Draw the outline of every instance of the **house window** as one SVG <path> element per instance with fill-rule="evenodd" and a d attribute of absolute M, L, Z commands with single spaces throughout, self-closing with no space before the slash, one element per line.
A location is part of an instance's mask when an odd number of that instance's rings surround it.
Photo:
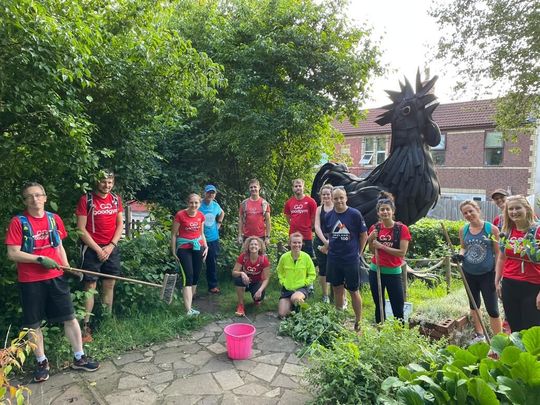
<path fill-rule="evenodd" d="M 438 145 L 431 147 L 431 152 L 432 158 L 436 166 L 437 165 L 444 165 L 445 163 L 446 145 L 446 134 L 441 134 L 441 139 Z"/>
<path fill-rule="evenodd" d="M 363 166 L 372 166 L 381 164 L 386 158 L 386 137 L 365 137 L 363 141 L 362 154 L 359 164 Z"/>
<path fill-rule="evenodd" d="M 503 160 L 503 146 L 504 148 L 503 134 L 500 132 L 487 132 L 485 137 L 485 141 L 484 150 L 485 148 L 484 164 L 487 166 L 492 166 L 501 165 Z"/>

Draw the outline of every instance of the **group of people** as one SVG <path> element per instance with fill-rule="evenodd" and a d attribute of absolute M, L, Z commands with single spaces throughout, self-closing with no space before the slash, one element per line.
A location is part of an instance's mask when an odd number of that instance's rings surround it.
<path fill-rule="evenodd" d="M 281 288 L 277 314 L 283 318 L 309 297 L 318 274 L 323 302 L 329 303 L 329 284 L 332 288 L 335 306 L 341 310 L 347 305 L 345 291 L 349 292 L 355 317 L 354 329 L 359 331 L 362 312 L 362 300 L 360 294 L 360 258 L 367 244 L 373 254 L 369 274 L 369 283 L 375 305 L 376 322 L 384 321 L 384 300 L 379 300 L 379 292 L 388 293 L 393 315 L 403 321 L 404 297 L 401 272 L 411 237 L 408 227 L 394 219 L 395 207 L 391 193 L 380 192 L 376 207 L 378 222 L 367 229 L 361 212 L 347 205 L 347 194 L 344 187 L 325 185 L 319 190 L 321 205 L 304 193 L 304 180 L 296 178 L 292 183 L 293 196 L 284 204 L 283 212 L 289 224 L 289 251 L 279 257 L 277 275 Z M 509 196 L 505 190 L 497 189 L 491 196 L 502 212 L 492 223 L 483 220 L 477 202 L 466 200 L 459 208 L 468 223 L 459 230 L 461 250 L 453 259 L 461 263 L 476 304 L 480 308 L 482 295 L 494 334 L 502 330 L 497 298 L 502 298 L 506 319 L 512 331 L 518 331 L 540 324 L 540 272 L 539 229 L 533 209 L 524 196 Z M 43 320 L 63 323 L 66 336 L 74 352 L 73 369 L 97 371 L 99 363 L 85 355 L 82 343 L 92 341 L 90 321 L 95 299 L 91 293 L 85 303 L 87 314 L 81 327 L 76 319 L 64 270 L 68 270 L 69 264 L 62 241 L 67 235 L 62 219 L 56 214 L 44 210 L 47 197 L 44 187 L 37 183 L 27 183 L 21 193 L 26 210 L 11 219 L 6 237 L 8 256 L 17 266 L 24 327 L 31 329 L 30 339 L 34 343 L 37 362 L 33 380 L 40 382 L 49 379 L 49 368 L 40 327 Z M 171 251 L 178 264 L 184 306 L 189 317 L 200 313 L 192 305 L 202 267 L 205 261 L 209 293 L 219 294 L 216 260 L 220 252 L 219 232 L 224 219 L 224 211 L 215 200 L 217 188 L 209 183 L 204 190 L 204 198 L 194 193 L 188 196 L 186 208 L 175 213 L 171 234 Z M 119 275 L 121 270 L 118 243 L 122 235 L 122 199 L 112 192 L 115 174 L 101 171 L 94 191 L 82 195 L 75 210 L 81 249 L 81 269 L 109 275 Z M 269 282 L 271 265 L 266 252 L 271 236 L 270 205 L 260 194 L 260 182 L 254 178 L 248 183 L 250 196 L 240 203 L 238 214 L 238 242 L 243 246 L 231 272 L 238 299 L 236 315 L 245 316 L 244 295 L 249 291 L 255 306 L 263 302 Z M 112 310 L 115 279 L 103 277 L 100 298 L 107 308 Z M 476 335 L 475 340 L 484 340 L 484 331 L 471 302 Z M 82 277 L 85 290 L 95 289 L 98 277 L 84 273 Z"/>
<path fill-rule="evenodd" d="M 343 187 L 323 186 L 320 191 L 321 205 L 317 206 L 316 200 L 304 194 L 304 180 L 295 178 L 292 183 L 293 194 L 284 205 L 283 212 L 289 224 L 289 250 L 280 257 L 277 266 L 277 276 L 282 289 L 278 306 L 278 315 L 282 318 L 286 316 L 297 306 L 304 302 L 313 291 L 313 284 L 318 275 L 323 295 L 322 302 L 329 302 L 329 284 L 332 288 L 336 307 L 341 309 L 346 306 L 346 289 L 349 293 L 355 317 L 355 329 L 359 331 L 362 312 L 362 302 L 360 294 L 360 258 L 368 242 L 372 251 L 380 252 L 372 259 L 370 283 L 376 305 L 377 321 L 380 322 L 377 278 L 375 274 L 380 269 L 383 295 L 387 289 L 394 316 L 403 319 L 404 294 L 401 279 L 401 268 L 411 237 L 407 226 L 394 220 L 395 207 L 392 194 L 382 192 L 376 205 L 380 221 L 368 231 L 361 213 L 347 204 L 347 193 Z M 219 230 L 224 216 L 223 211 L 215 201 L 217 190 L 214 185 L 206 185 L 204 198 L 192 193 L 187 200 L 188 207 L 176 213 L 171 235 L 171 252 L 178 262 L 182 281 L 182 290 L 187 316 L 199 315 L 192 303 L 201 270 L 206 259 L 208 286 L 211 293 L 219 293 L 218 285 L 209 281 L 215 280 L 216 258 L 219 251 Z M 250 196 L 239 204 L 238 241 L 243 246 L 232 271 L 232 276 L 238 299 L 235 313 L 239 316 L 245 315 L 245 303 L 244 298 L 246 291 L 251 294 L 254 305 L 259 305 L 264 298 L 270 275 L 270 262 L 265 252 L 270 240 L 270 205 L 260 194 L 260 182 L 254 178 L 248 184 Z M 209 245 L 210 236 L 215 246 Z"/>
<path fill-rule="evenodd" d="M 540 325 L 540 252 L 537 245 L 540 240 L 539 228 L 533 208 L 525 197 L 521 195 L 509 196 L 505 189 L 497 189 L 492 194 L 492 199 L 502 212 L 491 223 L 482 219 L 480 207 L 475 201 L 467 200 L 460 203 L 460 209 L 467 224 L 460 229 L 460 252 L 454 256 L 454 260 L 462 263 L 463 270 L 477 308 L 481 305 L 481 295 L 490 320 L 490 325 L 494 334 L 500 333 L 504 328 L 499 312 L 498 298 L 502 300 L 506 321 L 511 331 L 518 331 Z M 471 314 L 474 320 L 475 334 L 473 341 L 485 341 L 485 335 L 479 316 L 471 302 Z"/>

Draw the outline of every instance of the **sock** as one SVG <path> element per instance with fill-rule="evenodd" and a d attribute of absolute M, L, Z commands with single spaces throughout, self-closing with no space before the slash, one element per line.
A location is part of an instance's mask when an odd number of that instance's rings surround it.
<path fill-rule="evenodd" d="M 44 361 L 45 360 L 47 360 L 47 357 L 44 355 L 37 357 L 36 355 L 36 359 L 39 364 L 40 363 Z"/>
<path fill-rule="evenodd" d="M 77 361 L 81 359 L 81 358 L 84 354 L 84 351 L 78 351 L 74 353 L 74 356 Z"/>

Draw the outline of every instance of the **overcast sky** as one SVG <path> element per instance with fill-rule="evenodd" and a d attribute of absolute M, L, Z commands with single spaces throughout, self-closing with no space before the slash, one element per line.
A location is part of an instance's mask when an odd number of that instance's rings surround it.
<path fill-rule="evenodd" d="M 434 0 L 350 0 L 350 17 L 355 21 L 360 22 L 366 20 L 374 29 L 374 37 L 378 38 L 382 35 L 381 47 L 383 51 L 383 62 L 387 63 L 392 70 L 383 77 L 376 80 L 373 84 L 372 98 L 365 107 L 376 107 L 384 105 L 390 102 L 384 90 L 399 90 L 399 80 L 403 80 L 405 74 L 413 84 L 418 66 L 423 76 L 425 66 L 429 67 L 431 76 L 435 75 L 439 76 L 435 89 L 435 93 L 438 97 L 440 102 L 459 101 L 467 101 L 472 99 L 472 94 L 457 95 L 451 90 L 456 80 L 455 74 L 442 72 L 442 62 L 437 61 L 429 63 L 429 47 L 435 47 L 439 37 L 439 30 L 433 18 L 426 13 Z M 489 98 L 489 94 L 485 94 L 478 97 L 482 99 Z"/>

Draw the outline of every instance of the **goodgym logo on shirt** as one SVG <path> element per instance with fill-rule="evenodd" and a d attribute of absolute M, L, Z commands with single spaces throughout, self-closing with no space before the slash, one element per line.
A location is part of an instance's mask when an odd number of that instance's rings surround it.
<path fill-rule="evenodd" d="M 189 222 L 185 228 L 186 231 L 197 231 L 199 228 L 199 222 Z"/>
<path fill-rule="evenodd" d="M 299 204 L 296 204 L 292 207 L 291 211 L 291 215 L 292 213 L 296 214 L 300 214 L 307 213 L 308 211 L 306 207 L 307 203 L 303 203 Z"/>
<path fill-rule="evenodd" d="M 112 215 L 117 213 L 118 211 L 117 207 L 110 203 L 100 203 L 99 206 L 99 210 L 94 211 L 94 215 Z"/>

